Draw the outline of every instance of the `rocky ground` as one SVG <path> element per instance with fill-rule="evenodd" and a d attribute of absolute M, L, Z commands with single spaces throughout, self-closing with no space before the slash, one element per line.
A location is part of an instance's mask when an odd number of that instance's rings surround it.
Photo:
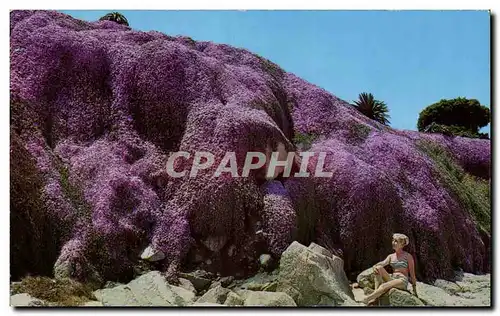
<path fill-rule="evenodd" d="M 355 283 L 349 282 L 345 273 L 343 260 L 337 257 L 321 246 L 312 243 L 307 247 L 294 241 L 283 254 L 278 268 L 272 271 L 266 271 L 267 260 L 261 260 L 262 270 L 253 277 L 243 280 L 237 280 L 233 277 L 220 277 L 201 270 L 180 274 L 179 284 L 173 285 L 168 283 L 159 271 L 148 271 L 126 284 L 107 282 L 106 287 L 90 292 L 85 287 L 80 288 L 71 280 L 50 280 L 46 283 L 39 282 L 38 287 L 28 286 L 22 282 L 16 282 L 11 285 L 11 306 L 62 306 L 74 305 L 90 307 L 107 306 L 323 306 L 344 306 L 361 307 L 366 305 L 360 302 L 363 295 L 373 288 L 373 279 L 367 270 L 359 275 Z M 490 275 L 475 275 L 457 272 L 455 281 L 437 280 L 432 285 L 418 282 L 417 287 L 418 298 L 408 292 L 394 289 L 380 298 L 376 305 L 381 306 L 490 306 Z M 64 284 L 64 290 L 55 286 L 57 284 Z"/>

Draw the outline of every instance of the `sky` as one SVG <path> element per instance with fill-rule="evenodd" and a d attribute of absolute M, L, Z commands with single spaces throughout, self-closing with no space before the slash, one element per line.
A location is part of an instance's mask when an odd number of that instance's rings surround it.
<path fill-rule="evenodd" d="M 133 11 L 119 10 L 128 20 L 131 28 L 144 31 L 155 30 L 172 36 L 183 35 L 196 40 L 227 44 L 254 52 L 278 64 L 281 68 L 325 89 L 341 99 L 351 103 L 363 92 L 371 92 L 376 99 L 384 101 L 389 106 L 390 124 L 393 128 L 416 130 L 418 115 L 425 107 L 441 100 L 462 97 L 477 99 L 482 104 L 490 108 L 490 16 L 488 11 L 240 11 L 153 11 L 141 10 Z M 93 22 L 110 11 L 61 11 L 76 18 Z M 489 133 L 489 125 L 481 130 Z"/>

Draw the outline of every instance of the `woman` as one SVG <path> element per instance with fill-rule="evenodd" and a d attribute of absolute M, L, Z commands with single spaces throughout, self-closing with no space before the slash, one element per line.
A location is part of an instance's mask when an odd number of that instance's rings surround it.
<path fill-rule="evenodd" d="M 412 279 L 413 293 L 417 297 L 416 288 L 415 266 L 413 258 L 410 254 L 403 250 L 404 246 L 408 245 L 409 241 L 408 237 L 406 235 L 397 233 L 393 235 L 392 246 L 395 252 L 387 256 L 387 258 L 373 266 L 375 277 L 375 291 L 363 299 L 363 303 L 370 305 L 374 303 L 376 299 L 392 288 L 397 288 L 407 290 L 409 276 L 407 275 L 410 274 Z M 389 264 L 393 269 L 393 274 L 389 275 L 387 271 L 383 268 Z"/>

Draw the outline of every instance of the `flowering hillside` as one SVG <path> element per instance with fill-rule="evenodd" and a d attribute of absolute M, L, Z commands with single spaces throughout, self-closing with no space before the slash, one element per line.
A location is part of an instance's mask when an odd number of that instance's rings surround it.
<path fill-rule="evenodd" d="M 490 141 L 395 130 L 365 118 L 346 102 L 282 69 L 273 63 L 246 50 L 208 42 L 197 42 L 185 37 L 173 37 L 157 32 L 140 32 L 110 21 L 86 22 L 53 11 L 13 11 L 10 16 L 11 98 L 11 133 L 15 135 L 16 152 L 11 152 L 11 160 L 18 162 L 11 170 L 11 180 L 19 184 L 10 199 L 36 201 L 11 205 L 11 244 L 16 244 L 19 235 L 34 236 L 31 246 L 16 250 L 18 255 L 11 258 L 15 278 L 35 269 L 22 261 L 31 254 L 42 269 L 50 261 L 56 274 L 91 280 L 109 280 L 129 277 L 143 250 L 149 245 L 166 255 L 161 267 L 171 277 L 188 265 L 225 274 L 240 275 L 255 272 L 260 254 L 269 253 L 277 258 L 294 239 L 306 243 L 314 241 L 343 256 L 347 273 L 357 273 L 384 259 L 391 250 L 392 232 L 405 233 L 409 238 L 408 250 L 416 257 L 417 277 L 421 279 L 447 278 L 459 267 L 472 274 L 490 270 Z M 200 170 L 197 177 L 172 178 L 165 171 L 169 154 L 178 151 L 210 151 L 219 162 L 227 151 L 235 151 L 239 170 L 248 151 L 276 150 L 280 142 L 289 151 L 298 151 L 295 139 L 311 140 L 311 152 L 326 152 L 325 169 L 334 172 L 331 178 L 279 178 L 264 182 L 255 169 L 249 177 L 211 177 L 211 169 Z M 33 250 L 33 243 L 39 247 L 61 246 L 56 250 L 45 253 Z M 189 160 L 178 160 L 175 170 L 180 170 Z M 22 180 L 30 173 L 37 185 Z M 313 171 L 318 160 L 312 157 L 309 167 Z M 51 243 L 46 230 L 54 225 Z M 35 204 L 31 211 L 45 214 L 30 214 L 25 208 Z M 38 228 L 32 221 L 43 220 Z"/>

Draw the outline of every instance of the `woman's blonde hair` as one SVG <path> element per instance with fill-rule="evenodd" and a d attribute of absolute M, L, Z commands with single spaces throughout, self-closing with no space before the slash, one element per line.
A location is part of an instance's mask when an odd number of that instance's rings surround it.
<path fill-rule="evenodd" d="M 394 233 L 393 235 L 393 239 L 395 239 L 399 242 L 402 243 L 403 246 L 405 246 L 409 244 L 409 239 L 406 235 L 398 233 Z"/>

